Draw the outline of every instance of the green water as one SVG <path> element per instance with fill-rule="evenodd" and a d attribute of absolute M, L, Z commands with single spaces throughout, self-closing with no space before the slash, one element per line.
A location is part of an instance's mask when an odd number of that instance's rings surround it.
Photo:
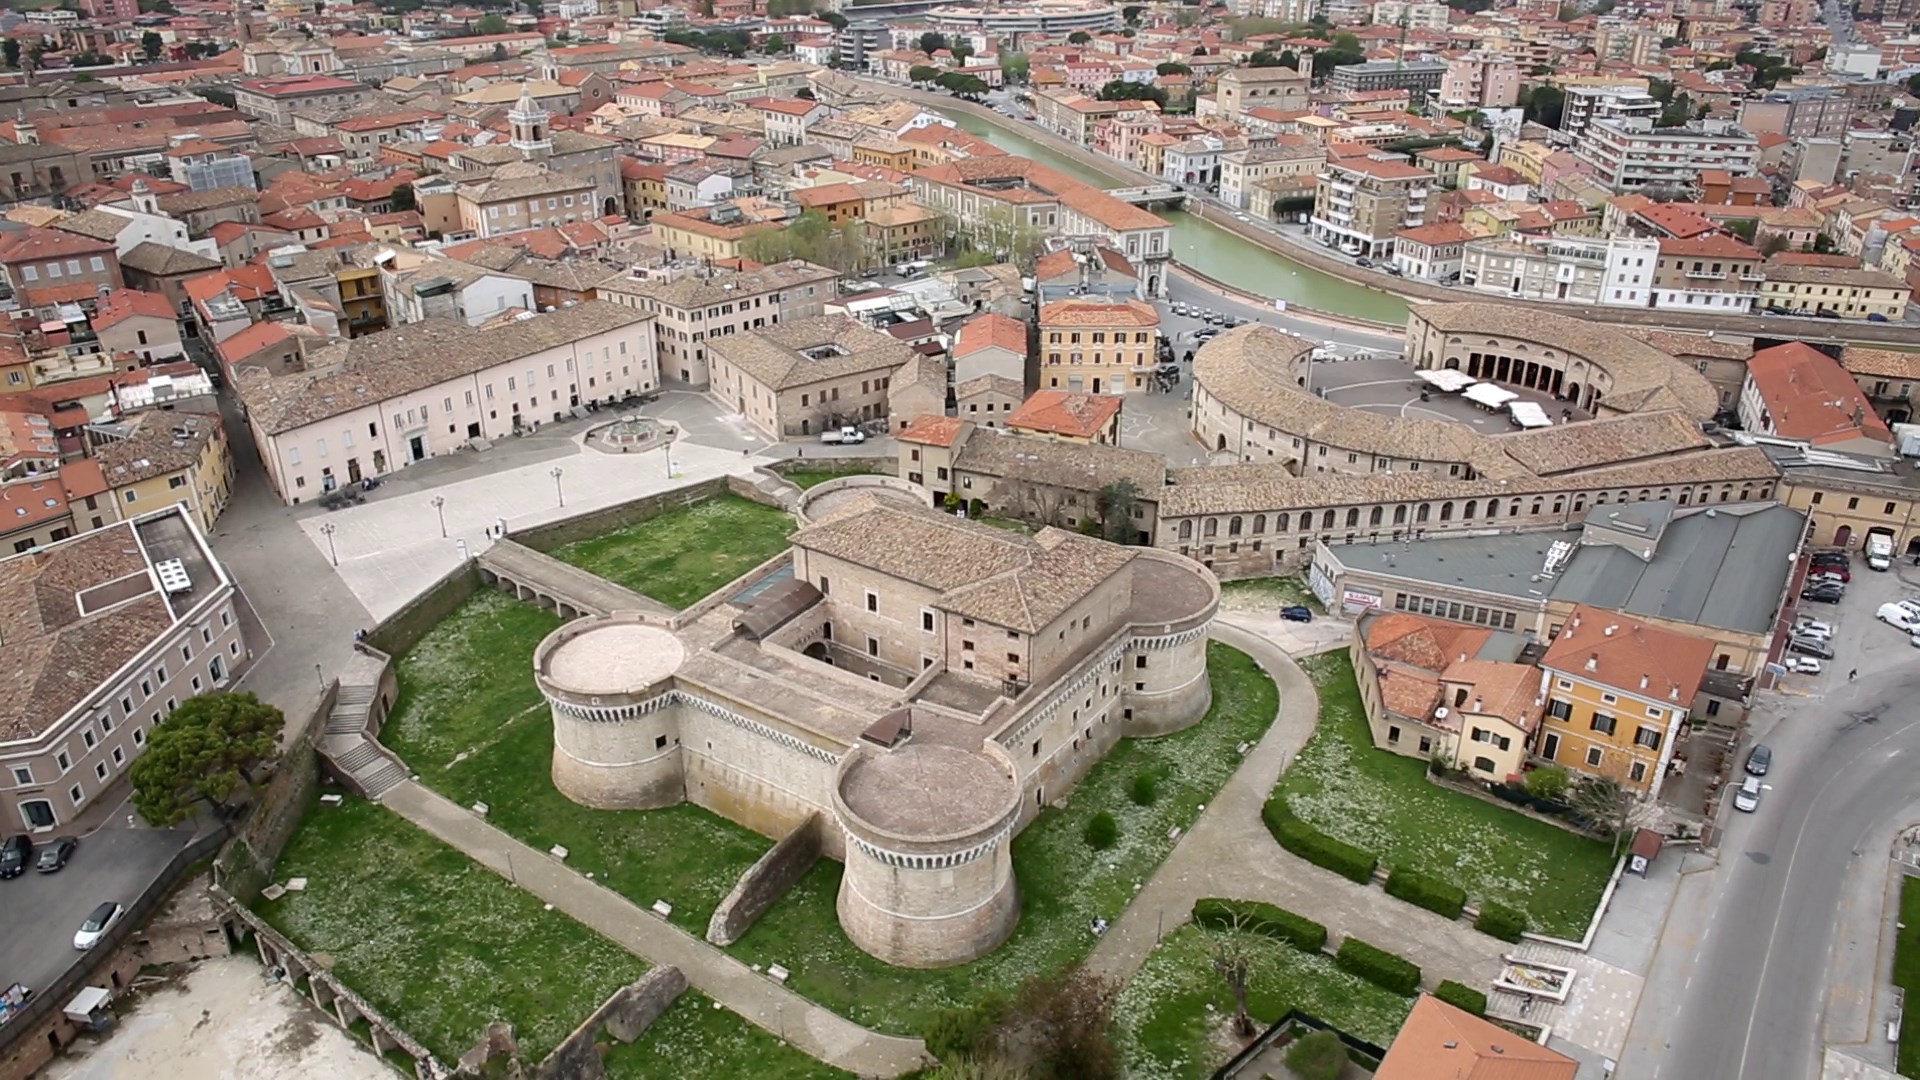
<path fill-rule="evenodd" d="M 1171 223 L 1175 259 L 1227 284 L 1265 296 L 1282 298 L 1294 304 L 1379 321 L 1404 322 L 1408 308 L 1401 298 L 1344 282 L 1247 241 L 1183 210 L 1156 210 Z M 1134 186 L 1132 182 L 1119 180 L 1064 157 L 1038 142 L 969 113 L 942 112 L 963 129 L 977 135 L 1009 153 L 1033 159 L 1084 182 L 1106 188 Z"/>

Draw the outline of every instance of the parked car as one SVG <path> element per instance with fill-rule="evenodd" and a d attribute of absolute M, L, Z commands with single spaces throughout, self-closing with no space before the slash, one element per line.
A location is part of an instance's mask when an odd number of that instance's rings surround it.
<path fill-rule="evenodd" d="M 1828 580 L 1837 581 L 1843 583 L 1850 583 L 1851 576 L 1849 567 L 1842 565 L 1815 565 L 1809 570 L 1808 581 Z"/>
<path fill-rule="evenodd" d="M 1888 603 L 1880 606 L 1876 613 L 1877 618 L 1903 631 L 1910 633 L 1920 629 L 1920 617 L 1915 614 L 1913 610 L 1899 603 Z"/>
<path fill-rule="evenodd" d="M 1176 302 L 1171 305 L 1171 309 L 1174 314 L 1183 316 L 1187 315 L 1188 311 L 1187 305 L 1182 302 Z"/>
<path fill-rule="evenodd" d="M 1759 777 L 1749 776 L 1744 779 L 1735 793 L 1733 803 L 1736 810 L 1749 813 L 1756 811 L 1760 803 L 1762 790 Z"/>
<path fill-rule="evenodd" d="M 1789 641 L 1788 651 L 1825 660 L 1832 660 L 1834 656 L 1833 650 L 1827 642 L 1809 638 L 1794 638 Z"/>
<path fill-rule="evenodd" d="M 1835 604 L 1839 603 L 1844 594 L 1842 590 L 1832 589 L 1816 588 L 1806 590 L 1801 593 L 1801 600 L 1818 603 Z"/>
<path fill-rule="evenodd" d="M 1785 659 L 1783 666 L 1791 673 L 1815 675 L 1821 674 L 1824 669 L 1821 661 L 1807 656 L 1793 656 Z"/>
<path fill-rule="evenodd" d="M 1355 265 L 1360 268 L 1369 269 L 1373 267 L 1374 263 L 1370 258 L 1364 257 L 1359 257 L 1355 259 Z"/>
<path fill-rule="evenodd" d="M 864 443 L 867 437 L 863 430 L 853 426 L 844 426 L 836 430 L 823 431 L 820 436 L 820 441 L 824 444 L 851 444 Z"/>
<path fill-rule="evenodd" d="M 1749 775 L 1757 777 L 1766 775 L 1770 768 L 1771 760 L 1771 749 L 1762 743 L 1751 748 L 1745 763 L 1745 770 Z"/>
<path fill-rule="evenodd" d="M 1312 621 L 1312 612 L 1308 607 L 1297 605 L 1284 607 L 1280 611 L 1280 615 L 1283 620 L 1304 623 Z"/>
<path fill-rule="evenodd" d="M 1804 636 L 1830 639 L 1834 633 L 1833 625 L 1824 621 L 1803 617 L 1796 621 L 1793 627 L 1793 636 Z"/>
<path fill-rule="evenodd" d="M 1832 563 L 1843 565 L 1850 563 L 1850 556 L 1844 549 L 1828 548 L 1814 551 L 1810 556 L 1810 561 L 1815 564 Z"/>
<path fill-rule="evenodd" d="M 32 850 L 31 840 L 25 835 L 13 835 L 0 844 L 0 880 L 19 876 L 24 872 Z"/>
<path fill-rule="evenodd" d="M 43 847 L 35 864 L 36 871 L 43 873 L 53 873 L 63 868 L 68 862 L 77 848 L 79 839 L 73 837 L 60 837 Z"/>
<path fill-rule="evenodd" d="M 1870 313 L 1866 315 L 1866 320 L 1870 322 L 1885 323 L 1890 321 L 1886 315 L 1879 313 Z"/>
<path fill-rule="evenodd" d="M 92 949 L 124 914 L 125 909 L 116 902 L 106 901 L 97 906 L 88 916 L 74 936 L 73 943 L 77 950 L 86 951 Z"/>

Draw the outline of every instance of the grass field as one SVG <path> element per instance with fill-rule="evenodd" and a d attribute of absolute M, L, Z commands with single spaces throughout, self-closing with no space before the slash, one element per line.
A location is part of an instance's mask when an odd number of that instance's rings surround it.
<path fill-rule="evenodd" d="M 1205 1080 L 1231 1056 L 1213 1038 L 1215 1030 L 1233 1011 L 1233 995 L 1212 966 L 1212 942 L 1215 932 L 1187 924 L 1168 935 L 1122 992 L 1116 1014 L 1127 1059 L 1125 1074 L 1130 1080 Z M 1272 938 L 1241 933 L 1254 958 L 1248 1008 L 1261 1030 L 1295 1008 L 1378 1046 L 1387 1046 L 1404 1022 L 1415 999 L 1395 994 L 1340 969 L 1325 955 L 1305 953 Z"/>
<path fill-rule="evenodd" d="M 788 513 L 729 494 L 682 509 L 673 510 L 610 533 L 558 547 L 550 555 L 673 607 L 686 608 L 785 548 L 786 540 L 797 524 Z"/>
<path fill-rule="evenodd" d="M 1313 657 L 1303 663 L 1320 692 L 1320 720 L 1316 732 L 1278 785 L 1298 817 L 1324 832 L 1377 853 L 1387 867 L 1402 865 L 1455 883 L 1476 900 L 1491 899 L 1528 911 L 1535 930 L 1578 940 L 1584 933 L 1615 864 L 1608 846 L 1493 804 L 1433 785 L 1425 779 L 1425 762 L 1374 749 L 1346 650 Z"/>
<path fill-rule="evenodd" d="M 1300 579 L 1293 577 L 1267 577 L 1221 582 L 1222 607 L 1237 608 L 1261 608 L 1271 614 L 1282 607 L 1304 604 L 1318 614 L 1324 614 L 1325 607 Z"/>
<path fill-rule="evenodd" d="M 603 1060 L 608 1080 L 682 1080 L 693 1077 L 748 1077 L 761 1080 L 851 1080 L 851 1074 L 821 1063 L 732 1013 L 715 1007 L 710 998 L 690 989 L 633 1044 L 616 1044 Z"/>
<path fill-rule="evenodd" d="M 309 952 L 331 958 L 331 971 L 448 1062 L 458 1059 L 494 1018 L 512 1021 L 524 1056 L 537 1062 L 616 989 L 645 973 L 646 964 L 561 913 L 544 910 L 542 903 L 381 807 L 356 798 L 336 807 L 316 807 L 297 832 L 278 865 L 278 878 L 307 877 L 307 889 L 257 906 L 268 921 Z"/>
<path fill-rule="evenodd" d="M 1893 984 L 1904 989 L 1906 996 L 1906 1009 L 1902 1017 L 1897 1063 L 1899 1075 L 1920 1078 L 1920 961 L 1920 888 L 1912 877 L 1903 878 L 1900 897 L 1900 926 L 1897 931 L 1892 978 Z"/>
<path fill-rule="evenodd" d="M 782 471 L 780 475 L 802 489 L 807 489 L 829 481 L 855 475 L 892 475 L 891 461 L 887 459 L 873 459 L 873 464 L 859 464 L 841 468 L 826 467 L 798 468 Z"/>
<path fill-rule="evenodd" d="M 558 844 L 568 848 L 568 863 L 644 907 L 664 898 L 675 908 L 670 922 L 703 936 L 713 909 L 771 841 L 691 804 L 650 811 L 608 811 L 582 807 L 563 796 L 551 782 L 552 728 L 549 713 L 533 681 L 530 657 L 539 640 L 558 623 L 552 614 L 493 591 L 476 595 L 398 660 L 401 699 L 381 738 L 432 788 L 463 806 L 487 802 L 491 823 L 540 851 Z"/>
<path fill-rule="evenodd" d="M 1011 852 L 1022 900 L 1021 921 L 1008 943 L 974 963 L 932 971 L 897 968 L 873 959 L 850 942 L 839 927 L 834 907 L 843 867 L 824 859 L 731 950 L 747 962 L 781 964 L 793 972 L 788 985 L 811 999 L 868 1026 L 892 1033 L 919 1034 L 931 1015 L 993 989 L 1012 990 L 1028 978 L 1079 962 L 1094 944 L 1088 926 L 1095 916 L 1116 919 L 1131 899 L 1136 884 L 1146 882 L 1171 850 L 1170 827 L 1188 827 L 1238 766 L 1237 744 L 1258 738 L 1275 717 L 1277 692 L 1272 682 L 1247 655 L 1215 643 L 1209 651 L 1214 700 L 1206 719 L 1185 731 L 1156 740 L 1125 740 L 1071 792 L 1066 805 L 1048 808 L 1016 838 Z M 1120 843 L 1105 852 L 1094 852 L 1082 838 L 1087 821 L 1102 809 L 1113 814 L 1120 826 Z M 1135 805 L 1127 795 L 1128 784 L 1141 771 L 1157 776 L 1158 797 L 1151 806 Z"/>

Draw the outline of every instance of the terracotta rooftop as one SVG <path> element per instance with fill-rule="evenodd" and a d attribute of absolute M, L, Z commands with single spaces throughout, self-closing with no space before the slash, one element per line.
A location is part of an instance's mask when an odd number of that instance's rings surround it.
<path fill-rule="evenodd" d="M 1007 428 L 1089 439 L 1096 438 L 1108 429 L 1122 411 L 1122 396 L 1043 389 L 1035 393 L 1005 420 Z"/>
<path fill-rule="evenodd" d="M 1027 324 L 1007 316 L 991 312 L 973 317 L 960 326 L 952 352 L 955 357 L 966 356 L 983 349 L 997 347 L 1023 357 L 1027 354 Z"/>
<path fill-rule="evenodd" d="M 966 421 L 959 418 L 929 414 L 918 418 L 894 437 L 899 441 L 951 448 L 958 442 Z"/>
<path fill-rule="evenodd" d="M 1541 660 L 1541 666 L 1590 683 L 1651 700 L 1673 703 L 1682 708 L 1689 708 L 1716 650 L 1714 641 L 1662 629 L 1626 615 L 1584 605 L 1576 606 Z"/>
<path fill-rule="evenodd" d="M 1374 1075 L 1374 1080 L 1573 1080 L 1579 1070 L 1578 1062 L 1424 993 L 1420 996 Z"/>
<path fill-rule="evenodd" d="M 1785 438 L 1804 439 L 1816 445 L 1862 439 L 1892 443 L 1892 434 L 1867 401 L 1854 381 L 1837 361 L 1804 342 L 1794 341 L 1757 352 L 1748 360 L 1748 375 L 1766 408 L 1773 432 Z"/>

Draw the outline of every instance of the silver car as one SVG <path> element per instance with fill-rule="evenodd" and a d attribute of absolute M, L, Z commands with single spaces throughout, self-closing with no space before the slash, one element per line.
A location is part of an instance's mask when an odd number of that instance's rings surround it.
<path fill-rule="evenodd" d="M 1756 776 L 1747 776 L 1736 790 L 1733 801 L 1736 810 L 1749 813 L 1755 812 L 1760 804 L 1762 791 L 1760 779 Z"/>

